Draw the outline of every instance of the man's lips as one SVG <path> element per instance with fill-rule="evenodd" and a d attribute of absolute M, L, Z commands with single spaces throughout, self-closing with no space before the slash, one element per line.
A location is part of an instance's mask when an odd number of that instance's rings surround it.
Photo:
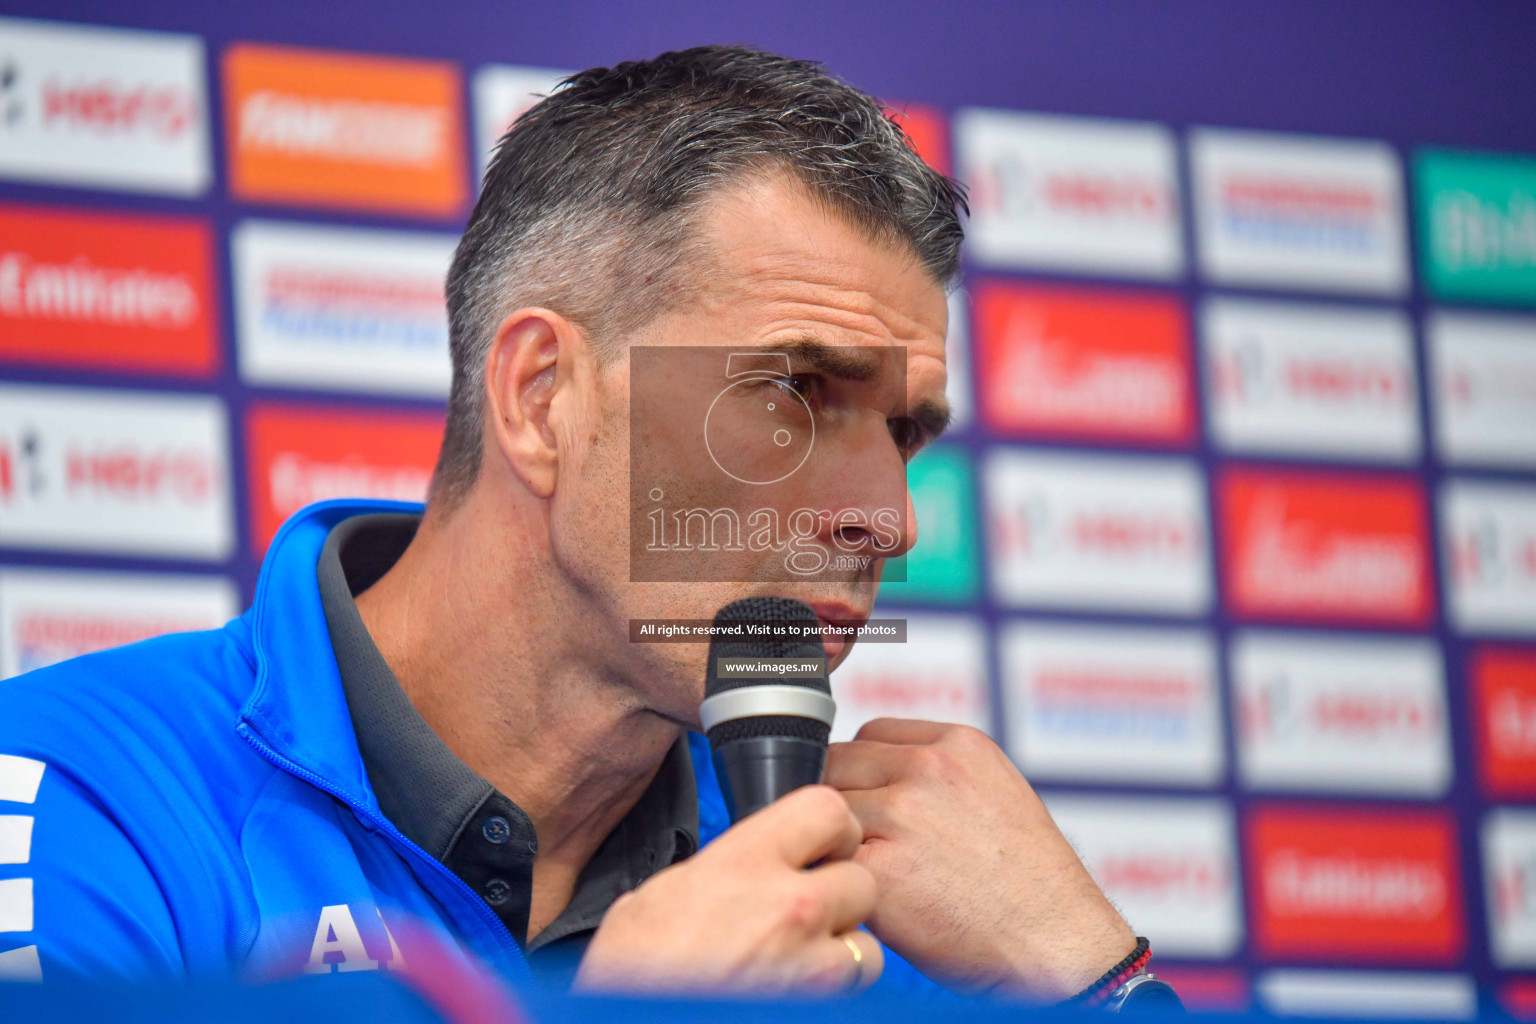
<path fill-rule="evenodd" d="M 856 610 L 847 605 L 839 603 L 813 603 L 811 606 L 823 627 L 831 625 L 846 629 L 856 629 L 864 624 L 869 619 L 869 612 Z M 829 662 L 839 657 L 852 643 L 852 637 L 835 636 L 824 633 L 822 639 L 826 656 Z"/>

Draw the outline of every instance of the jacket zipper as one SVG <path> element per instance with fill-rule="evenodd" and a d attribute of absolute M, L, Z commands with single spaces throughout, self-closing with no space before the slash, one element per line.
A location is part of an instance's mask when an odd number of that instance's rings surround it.
<path fill-rule="evenodd" d="M 358 814 L 406 849 L 415 851 L 455 889 L 468 899 L 474 910 L 491 929 L 503 952 L 515 967 L 520 968 L 524 977 L 530 977 L 526 959 L 505 924 L 471 887 L 437 860 L 427 855 L 386 819 L 372 815 L 365 809 L 354 804 L 319 776 L 275 751 L 251 729 L 247 723 L 242 722 L 237 729 L 260 754 L 275 766 L 313 785 Z"/>

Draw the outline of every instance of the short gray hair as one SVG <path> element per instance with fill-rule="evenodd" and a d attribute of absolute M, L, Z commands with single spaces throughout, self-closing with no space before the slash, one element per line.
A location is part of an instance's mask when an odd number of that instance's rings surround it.
<path fill-rule="evenodd" d="M 451 508 L 469 491 L 480 468 L 486 355 L 499 325 L 512 310 L 532 304 L 550 308 L 578 324 L 603 359 L 620 351 L 622 339 L 679 304 L 690 292 L 687 272 L 707 242 L 694 236 L 690 217 L 709 196 L 750 173 L 787 169 L 818 199 L 872 236 L 906 244 L 937 283 L 948 285 L 957 273 L 965 202 L 962 187 L 927 166 L 875 99 L 826 73 L 819 65 L 745 47 L 704 46 L 574 74 L 517 120 L 498 146 L 446 280 L 453 373 L 444 441 L 432 484 L 432 500 Z"/>

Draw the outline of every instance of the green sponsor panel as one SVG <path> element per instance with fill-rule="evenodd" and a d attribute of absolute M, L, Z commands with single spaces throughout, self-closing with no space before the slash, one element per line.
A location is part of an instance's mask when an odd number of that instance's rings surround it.
<path fill-rule="evenodd" d="M 918 545 L 907 555 L 888 564 L 883 578 L 892 581 L 881 585 L 879 596 L 881 603 L 922 602 L 957 604 L 975 600 L 980 590 L 978 525 L 976 521 L 972 466 L 968 454 L 962 449 L 942 445 L 921 453 L 908 467 L 908 480 L 918 525 Z"/>
<path fill-rule="evenodd" d="M 1416 158 L 1416 188 L 1421 262 L 1426 285 L 1438 297 L 1536 305 L 1536 157 L 1488 154 L 1434 149 L 1421 151 Z"/>

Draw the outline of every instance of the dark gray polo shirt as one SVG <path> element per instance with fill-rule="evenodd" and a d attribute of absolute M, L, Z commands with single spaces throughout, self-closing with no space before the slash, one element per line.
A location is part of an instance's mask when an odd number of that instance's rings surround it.
<path fill-rule="evenodd" d="M 384 816 L 408 838 L 450 868 L 484 898 L 504 922 L 536 972 L 570 976 L 610 904 L 656 872 L 691 855 L 698 847 L 698 811 L 695 783 L 686 737 L 681 737 L 641 799 L 601 845 L 578 878 L 569 906 L 530 942 L 527 938 L 533 861 L 538 840 L 529 816 L 452 753 L 414 708 L 364 626 L 353 599 L 393 566 L 413 537 L 421 517 L 408 514 L 368 514 L 347 519 L 331 531 L 316 568 L 322 604 L 364 766 Z"/>

